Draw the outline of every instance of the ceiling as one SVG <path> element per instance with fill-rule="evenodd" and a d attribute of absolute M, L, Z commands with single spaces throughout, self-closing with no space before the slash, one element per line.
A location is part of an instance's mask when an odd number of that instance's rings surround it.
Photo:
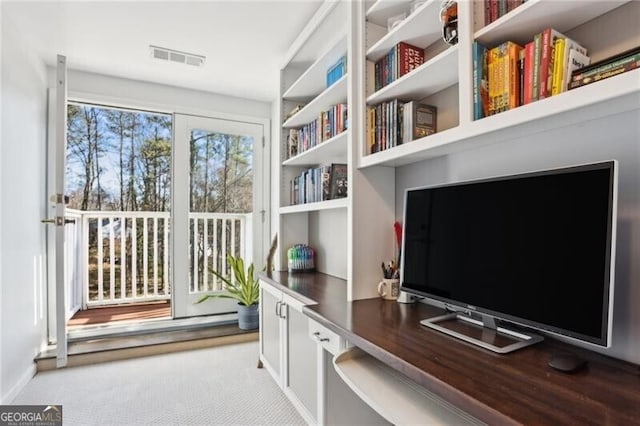
<path fill-rule="evenodd" d="M 320 5 L 319 0 L 268 0 L 150 1 L 53 1 L 31 2 L 2 0 L 2 19 L 11 21 L 15 28 L 25 29 L 22 35 L 48 65 L 53 65 L 57 54 L 65 54 L 69 68 L 79 70 L 200 90 L 238 97 L 268 101 L 278 97 L 279 68 L 291 43 Z M 206 56 L 205 64 L 201 68 L 153 59 L 150 54 L 149 44 Z"/>

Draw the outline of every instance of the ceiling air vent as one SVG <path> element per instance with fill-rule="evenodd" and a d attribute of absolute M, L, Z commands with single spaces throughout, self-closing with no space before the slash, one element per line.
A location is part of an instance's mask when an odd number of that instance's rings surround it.
<path fill-rule="evenodd" d="M 166 48 L 150 45 L 151 56 L 156 59 L 185 64 L 195 66 L 202 66 L 205 61 L 205 56 L 188 53 Z"/>

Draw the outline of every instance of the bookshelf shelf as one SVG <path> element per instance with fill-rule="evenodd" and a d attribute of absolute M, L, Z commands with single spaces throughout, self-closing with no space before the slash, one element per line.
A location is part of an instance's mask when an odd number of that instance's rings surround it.
<path fill-rule="evenodd" d="M 347 130 L 325 141 L 324 141 L 312 148 L 284 161 L 281 165 L 285 166 L 311 166 L 326 163 L 347 163 L 347 152 L 348 130 Z"/>
<path fill-rule="evenodd" d="M 366 18 L 368 22 L 374 23 L 380 26 L 387 27 L 387 18 L 406 12 L 410 9 L 411 0 L 378 0 L 366 11 Z"/>
<path fill-rule="evenodd" d="M 320 202 L 301 204 L 289 206 L 281 207 L 280 206 L 279 213 L 283 215 L 298 213 L 306 213 L 316 211 L 335 209 L 346 209 L 348 205 L 348 198 L 342 198 Z"/>
<path fill-rule="evenodd" d="M 429 0 L 417 9 L 413 14 L 409 15 L 406 19 L 367 50 L 366 55 L 368 60 L 377 61 L 387 54 L 397 43 L 403 41 L 416 46 L 424 48 L 441 38 L 441 25 L 439 21 L 439 1 L 433 0 Z"/>
<path fill-rule="evenodd" d="M 458 83 L 458 46 L 453 46 L 422 64 L 421 66 L 379 90 L 367 98 L 367 104 L 375 104 L 395 98 L 403 98 L 411 100 L 418 100 Z"/>
<path fill-rule="evenodd" d="M 302 74 L 289 88 L 283 95 L 283 99 L 288 100 L 307 100 L 316 96 L 323 92 L 326 88 L 326 76 L 327 70 L 337 62 L 340 58 L 346 54 L 347 48 L 347 40 L 345 36 L 329 49 Z"/>
<path fill-rule="evenodd" d="M 593 19 L 628 2 L 629 0 L 595 1 L 581 2 L 577 8 L 575 3 L 570 1 L 530 0 L 488 25 L 475 32 L 474 38 L 487 47 L 491 47 L 508 39 L 517 43 L 522 44 L 532 40 L 534 34 L 538 33 L 549 27 L 553 28 L 561 32 L 565 32 Z M 476 4 L 476 7 L 482 7 L 482 2 Z"/>
<path fill-rule="evenodd" d="M 374 166 L 401 166 L 444 155 L 516 138 L 520 135 L 563 127 L 635 109 L 640 105 L 640 68 L 622 74 L 511 110 L 472 122 L 464 126 L 449 129 L 397 147 L 363 157 L 358 167 L 363 168 Z M 629 126 L 638 126 L 635 122 Z"/>
<path fill-rule="evenodd" d="M 341 103 L 346 103 L 347 99 L 347 83 L 348 73 L 339 80 L 316 97 L 297 113 L 284 122 L 283 128 L 294 128 L 302 126 L 316 119 L 322 111 L 329 109 L 332 106 Z"/>

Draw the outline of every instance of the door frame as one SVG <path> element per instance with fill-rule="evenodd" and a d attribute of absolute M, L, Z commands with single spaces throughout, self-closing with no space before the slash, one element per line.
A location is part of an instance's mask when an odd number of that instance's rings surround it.
<path fill-rule="evenodd" d="M 172 318 L 180 318 L 201 315 L 235 312 L 236 301 L 225 299 L 217 300 L 215 308 L 211 301 L 201 305 L 194 305 L 195 301 L 202 296 L 189 294 L 189 175 L 183 171 L 188 164 L 190 154 L 188 140 L 188 136 L 193 129 L 206 130 L 214 128 L 221 133 L 248 135 L 254 136 L 253 167 L 254 174 L 253 185 L 253 211 L 250 231 L 252 236 L 251 253 L 245 255 L 245 261 L 254 263 L 259 270 L 260 260 L 265 258 L 268 249 L 270 229 L 270 150 L 266 140 L 270 129 L 263 124 L 252 121 L 179 113 L 173 113 L 173 124 L 171 198 L 171 257 L 170 262 L 172 290 L 171 295 Z M 263 226 L 254 226 L 261 223 Z"/>

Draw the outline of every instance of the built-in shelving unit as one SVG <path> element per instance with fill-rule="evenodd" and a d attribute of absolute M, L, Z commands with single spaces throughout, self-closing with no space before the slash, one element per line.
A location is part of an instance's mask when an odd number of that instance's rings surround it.
<path fill-rule="evenodd" d="M 478 120 L 473 120 L 473 72 L 472 47 L 475 40 L 490 48 L 509 40 L 524 44 L 549 26 L 584 44 L 593 60 L 597 61 L 640 44 L 637 26 L 616 27 L 614 18 L 640 15 L 640 2 L 617 0 L 589 1 L 529 0 L 488 25 L 484 25 L 484 1 L 458 1 L 459 42 L 453 47 L 441 41 L 440 0 L 428 0 L 410 14 L 411 0 L 343 1 L 327 0 L 295 41 L 282 67 L 280 78 L 280 98 L 274 113 L 276 140 L 272 157 L 275 229 L 278 234 L 279 270 L 286 270 L 286 250 L 294 244 L 304 243 L 315 247 L 322 257 L 318 272 L 345 280 L 347 300 L 376 298 L 376 286 L 380 279 L 380 262 L 397 256 L 393 223 L 398 216 L 397 194 L 415 180 L 452 180 L 494 171 L 502 161 L 508 170 L 528 167 L 526 156 L 538 157 L 533 161 L 554 163 L 555 147 L 569 142 L 571 150 L 579 146 L 589 129 L 611 115 L 617 126 L 612 133 L 618 136 L 617 145 L 625 144 L 638 134 L 638 122 L 618 115 L 640 110 L 640 73 L 638 69 Z M 395 98 L 416 101 L 438 107 L 437 133 L 373 154 L 368 152 L 367 109 Z M 332 163 L 345 163 L 348 167 L 348 196 L 344 198 L 290 206 L 290 181 L 306 169 Z M 348 130 L 288 159 L 286 150 L 290 129 L 297 129 L 318 118 L 319 114 L 337 103 L 347 103 Z M 425 49 L 425 64 L 376 91 L 373 82 L 376 63 L 401 40 Z M 343 56 L 347 56 L 347 74 L 330 87 L 326 88 L 326 70 Z M 370 378 L 369 368 L 380 369 L 369 360 L 355 363 L 342 362 L 346 376 Z M 478 150 L 500 142 L 508 154 L 522 154 L 522 158 L 496 157 L 495 149 Z M 405 11 L 408 17 L 388 32 L 387 19 Z M 626 169 L 627 200 L 635 173 Z M 372 404 L 385 401 L 388 392 L 375 395 Z M 404 166 L 444 156 L 449 158 L 409 167 Z M 598 153 L 606 154 L 608 140 L 597 146 Z M 306 105 L 286 120 L 287 113 L 300 104 Z M 533 142 L 545 141 L 544 148 L 538 149 Z M 395 384 L 395 377 L 384 379 Z"/>
<path fill-rule="evenodd" d="M 483 26 L 484 1 L 459 3 L 459 14 L 469 14 L 468 19 L 459 18 L 460 25 L 468 25 L 468 31 L 461 27 L 458 45 L 448 48 L 429 59 L 420 67 L 373 93 L 369 93 L 366 100 L 367 105 L 373 105 L 396 98 L 408 100 L 417 100 L 447 109 L 446 114 L 453 118 L 443 125 L 438 122 L 438 133 L 409 143 L 371 154 L 364 152 L 357 163 L 360 168 L 379 166 L 400 166 L 519 137 L 524 132 L 540 132 L 634 109 L 640 101 L 640 71 L 635 70 L 479 120 L 472 121 L 472 92 L 467 90 L 444 92 L 448 87 L 472 87 L 471 45 L 475 39 L 489 48 L 508 40 L 523 44 L 532 40 L 534 35 L 549 27 L 571 35 L 571 31 L 582 25 L 590 25 L 593 20 L 629 2 L 628 0 L 567 2 L 544 0 L 529 0 L 488 25 Z M 440 37 L 440 24 L 437 18 L 439 2 L 427 2 L 395 28 L 366 49 L 368 60 L 374 61 L 383 56 L 394 43 L 413 40 L 433 41 L 433 33 Z M 380 0 L 373 4 L 367 13 L 367 21 L 380 26 L 390 16 L 407 10 L 410 5 Z M 597 49 L 589 51 L 592 58 L 601 59 L 603 55 Z M 602 50 L 600 39 L 596 45 Z M 371 71 L 365 78 L 372 79 Z M 429 23 L 422 26 L 416 22 Z"/>

